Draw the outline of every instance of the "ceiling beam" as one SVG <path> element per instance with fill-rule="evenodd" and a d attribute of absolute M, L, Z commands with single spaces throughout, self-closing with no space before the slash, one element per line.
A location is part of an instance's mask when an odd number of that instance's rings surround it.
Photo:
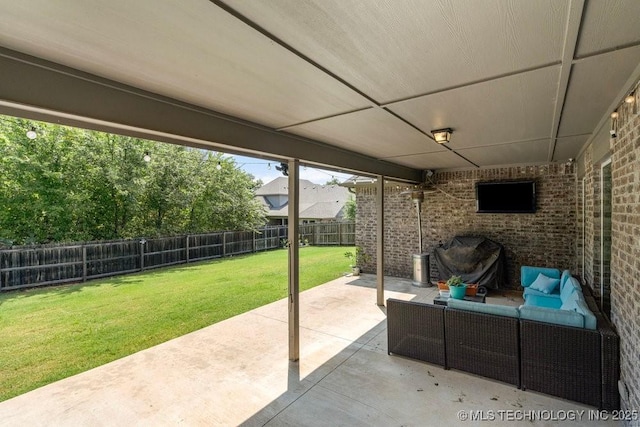
<path fill-rule="evenodd" d="M 548 157 L 548 161 L 552 163 L 557 141 L 557 137 L 565 102 L 576 48 L 584 9 L 584 0 L 572 0 L 570 4 L 565 32 L 564 44 L 562 61 L 554 111 L 552 126 L 550 132 L 550 141 Z"/>
<path fill-rule="evenodd" d="M 383 175 L 407 182 L 421 182 L 422 171 L 380 160 L 324 143 L 273 129 L 125 85 L 74 69 L 0 47 L 0 67 L 3 81 L 0 87 L 0 113 L 112 133 L 120 134 L 224 152 L 275 158 L 284 160 L 295 159 L 336 170 L 376 175 Z"/>

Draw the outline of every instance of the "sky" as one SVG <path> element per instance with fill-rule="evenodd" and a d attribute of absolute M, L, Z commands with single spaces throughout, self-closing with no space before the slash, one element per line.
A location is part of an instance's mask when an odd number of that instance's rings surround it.
<path fill-rule="evenodd" d="M 275 167 L 280 163 L 276 161 L 268 161 L 263 159 L 234 155 L 228 155 L 235 160 L 239 168 L 253 175 L 256 179 L 260 179 L 265 184 L 276 178 L 284 176 Z M 316 168 L 300 166 L 300 179 L 305 179 L 317 184 L 323 184 L 330 180 L 334 177 L 338 178 L 341 182 L 353 175 L 351 174 L 345 174 Z"/>

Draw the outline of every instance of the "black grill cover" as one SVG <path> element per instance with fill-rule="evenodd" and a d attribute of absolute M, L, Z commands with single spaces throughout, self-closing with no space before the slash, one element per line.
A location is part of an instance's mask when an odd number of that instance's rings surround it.
<path fill-rule="evenodd" d="M 494 289 L 499 289 L 503 285 L 504 258 L 502 245 L 484 237 L 464 236 L 456 236 L 449 242 L 434 250 L 434 257 L 438 270 L 440 280 L 446 280 L 454 275 L 461 276 L 466 283 L 476 283 L 487 288 Z"/>

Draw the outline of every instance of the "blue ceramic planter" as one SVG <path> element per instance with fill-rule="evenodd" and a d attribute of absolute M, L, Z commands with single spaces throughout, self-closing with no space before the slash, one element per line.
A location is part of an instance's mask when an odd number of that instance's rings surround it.
<path fill-rule="evenodd" d="M 464 298 L 466 291 L 467 286 L 468 285 L 465 284 L 458 286 L 450 286 L 449 289 L 450 293 L 450 297 L 456 299 L 464 299 Z"/>

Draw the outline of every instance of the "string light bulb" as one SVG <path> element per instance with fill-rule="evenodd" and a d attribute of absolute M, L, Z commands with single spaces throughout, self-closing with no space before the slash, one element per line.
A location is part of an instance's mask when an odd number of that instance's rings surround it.
<path fill-rule="evenodd" d="M 625 99 L 625 103 L 630 104 L 634 103 L 635 99 L 635 98 L 634 94 L 629 94 Z"/>
<path fill-rule="evenodd" d="M 149 153 L 150 152 L 145 152 L 144 156 L 143 157 L 144 162 L 149 163 L 151 161 L 151 157 Z"/>
<path fill-rule="evenodd" d="M 216 168 L 218 171 L 222 169 L 221 163 L 222 162 L 218 161 L 216 167 Z"/>
<path fill-rule="evenodd" d="M 613 119 L 617 119 L 618 117 L 618 113 L 619 112 L 615 111 L 613 112 L 612 112 L 610 116 L 612 120 Z"/>

